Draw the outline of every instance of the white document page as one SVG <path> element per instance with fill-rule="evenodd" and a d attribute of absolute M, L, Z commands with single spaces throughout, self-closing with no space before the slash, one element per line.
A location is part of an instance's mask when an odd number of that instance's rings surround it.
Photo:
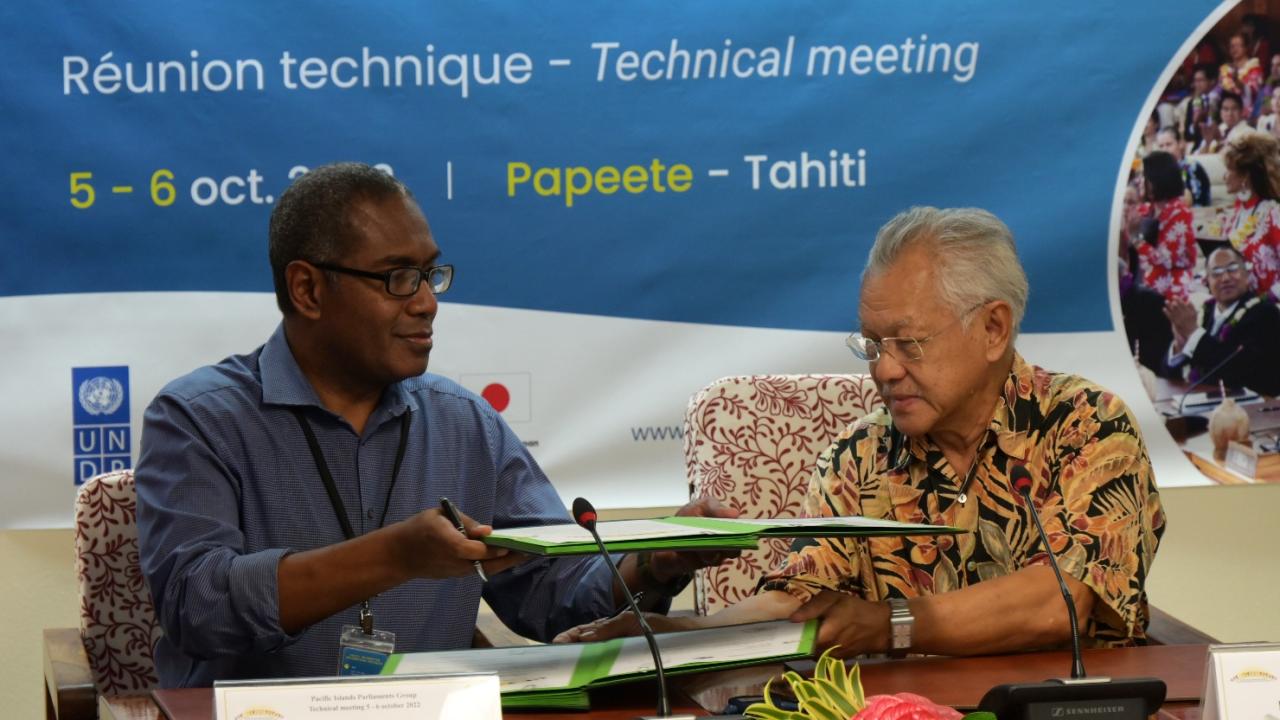
<path fill-rule="evenodd" d="M 839 517 L 803 518 L 736 518 L 732 521 L 762 528 L 775 527 L 800 528 L 819 527 L 827 526 L 832 527 L 846 527 L 859 529 L 871 528 L 899 527 L 905 524 L 894 520 L 869 518 L 857 516 L 843 516 Z"/>
<path fill-rule="evenodd" d="M 480 673 L 498 673 L 501 692 L 568 687 L 582 652 L 583 645 L 565 644 L 561 645 L 539 645 L 475 650 L 471 649 L 405 654 L 395 669 L 395 674 Z"/>
<path fill-rule="evenodd" d="M 597 531 L 605 542 L 669 538 L 699 535 L 718 535 L 727 533 L 654 520 L 622 520 L 616 521 L 598 522 Z M 572 542 L 593 543 L 594 539 L 588 531 L 575 524 L 552 525 L 509 528 L 494 531 L 495 536 L 513 537 L 549 543 L 567 543 Z"/>
<path fill-rule="evenodd" d="M 656 635 L 665 669 L 671 669 L 691 664 L 717 662 L 723 663 L 792 654 L 798 651 L 806 624 L 779 621 L 713 628 Z M 616 675 L 655 671 L 652 656 L 644 637 L 630 637 L 623 640 L 623 647 L 609 674 Z"/>

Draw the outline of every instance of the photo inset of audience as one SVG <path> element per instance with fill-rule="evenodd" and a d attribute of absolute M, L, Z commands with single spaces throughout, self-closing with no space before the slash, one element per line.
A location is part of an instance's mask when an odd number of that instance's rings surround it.
<path fill-rule="evenodd" d="M 1137 362 L 1182 392 L 1190 392 L 1211 374 L 1211 390 L 1221 381 L 1226 387 L 1270 397 L 1280 395 L 1280 198 L 1280 54 L 1271 55 L 1270 33 L 1280 22 L 1280 2 L 1274 19 L 1268 15 L 1231 13 L 1183 61 L 1145 124 L 1125 197 L 1119 251 L 1121 304 L 1127 334 Z"/>

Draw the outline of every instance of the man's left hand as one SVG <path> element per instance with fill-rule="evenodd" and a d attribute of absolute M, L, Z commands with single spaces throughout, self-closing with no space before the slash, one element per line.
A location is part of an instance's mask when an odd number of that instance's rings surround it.
<path fill-rule="evenodd" d="M 794 622 L 803 622 L 816 617 L 822 617 L 816 641 L 818 652 L 834 646 L 839 646 L 833 655 L 843 658 L 870 652 L 884 652 L 889 646 L 890 609 L 886 603 L 871 602 L 849 594 L 826 590 L 813 597 L 793 613 L 789 619 Z"/>
<path fill-rule="evenodd" d="M 667 551 L 653 552 L 650 561 L 650 569 L 657 580 L 666 583 L 700 568 L 714 566 L 739 555 L 739 551 L 721 550 L 723 551 L 689 551 L 681 552 Z M 736 518 L 741 514 L 737 510 L 722 504 L 716 498 L 704 497 L 687 504 L 675 512 L 677 516 Z"/>

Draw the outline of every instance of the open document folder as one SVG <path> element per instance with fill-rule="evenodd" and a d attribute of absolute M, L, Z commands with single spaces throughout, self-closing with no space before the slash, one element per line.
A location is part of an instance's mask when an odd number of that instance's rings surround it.
<path fill-rule="evenodd" d="M 964 531 L 959 528 L 859 517 L 734 519 L 674 516 L 648 520 L 601 521 L 595 526 L 609 551 L 744 549 L 754 549 L 762 537 L 855 537 L 958 534 Z M 589 532 L 575 524 L 559 524 L 498 529 L 483 540 L 488 544 L 509 548 L 536 555 L 576 555 L 597 553 L 598 549 Z"/>
<path fill-rule="evenodd" d="M 541 645 L 399 654 L 391 655 L 381 674 L 494 673 L 498 674 L 503 708 L 548 708 L 589 709 L 589 689 L 655 677 L 656 672 L 650 651 L 642 636 L 587 643 Z M 667 676 L 799 659 L 812 655 L 818 623 L 816 619 L 802 624 L 778 621 L 660 634 L 656 636 Z"/>

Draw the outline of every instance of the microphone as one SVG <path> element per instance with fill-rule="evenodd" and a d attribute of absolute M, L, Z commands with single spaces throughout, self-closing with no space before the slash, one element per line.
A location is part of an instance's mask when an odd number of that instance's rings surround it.
<path fill-rule="evenodd" d="M 1076 680 L 1086 677 L 1079 641 L 1078 619 L 1074 600 L 1063 577 L 1051 547 L 1049 539 L 1030 494 L 1032 479 L 1025 465 L 1019 463 L 1013 466 L 1011 476 L 1013 486 L 1026 501 L 1028 511 L 1038 531 L 1050 564 L 1054 572 L 1067 607 L 1071 634 L 1072 652 L 1072 664 L 1071 677 Z"/>
<path fill-rule="evenodd" d="M 611 570 L 637 620 L 652 655 L 655 665 L 659 694 L 656 718 L 673 718 L 670 711 L 670 703 L 663 664 L 655 636 L 608 552 L 596 529 L 597 515 L 591 503 L 584 498 L 578 497 L 572 503 L 572 514 L 577 524 L 591 533 L 606 564 Z M 694 716 L 682 714 L 674 717 L 678 720 L 693 720 Z"/>
<path fill-rule="evenodd" d="M 1165 421 L 1167 430 L 1178 444 L 1184 442 L 1191 436 L 1205 431 L 1208 427 L 1208 418 L 1199 414 L 1184 415 L 1183 410 L 1191 389 L 1198 387 L 1213 379 L 1228 363 L 1245 349 L 1242 344 L 1216 365 L 1203 377 L 1184 392 L 1178 404 L 1175 415 L 1167 417 Z"/>
<path fill-rule="evenodd" d="M 1244 345 L 1240 345 L 1225 358 L 1212 368 L 1201 378 L 1195 383 L 1188 388 L 1188 392 L 1184 392 L 1177 408 L 1176 417 L 1182 417 L 1185 404 L 1190 390 L 1206 384 L 1218 374 L 1225 366 L 1245 349 Z"/>
<path fill-rule="evenodd" d="M 1070 623 L 1072 647 L 1072 665 L 1071 678 L 1051 679 L 1041 683 L 1018 683 L 999 685 L 988 691 L 979 703 L 979 710 L 993 713 L 1000 720 L 1027 720 L 1031 718 L 1085 716 L 1110 720 L 1142 720 L 1156 713 L 1164 701 L 1167 691 L 1165 682 L 1156 678 L 1113 679 L 1106 677 L 1086 677 L 1079 640 L 1078 622 L 1074 601 L 1066 584 L 1031 495 L 1032 478 L 1024 464 L 1013 464 L 1010 474 L 1013 487 L 1026 501 L 1027 510 L 1037 529 L 1066 604 Z"/>

